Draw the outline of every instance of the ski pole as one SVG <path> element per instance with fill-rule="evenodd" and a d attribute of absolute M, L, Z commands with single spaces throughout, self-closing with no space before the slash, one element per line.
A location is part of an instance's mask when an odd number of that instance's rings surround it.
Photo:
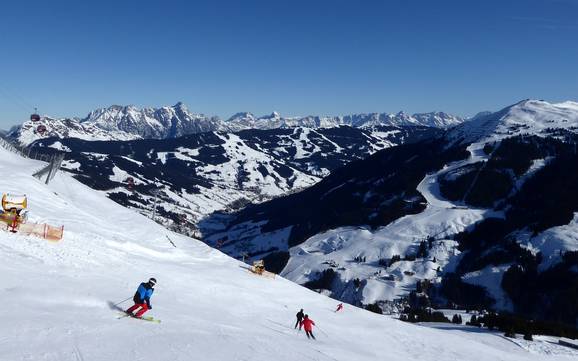
<path fill-rule="evenodd" d="M 116 306 L 117 306 L 127 301 L 133 297 L 130 297 L 126 299 L 115 304 L 113 305 Z"/>

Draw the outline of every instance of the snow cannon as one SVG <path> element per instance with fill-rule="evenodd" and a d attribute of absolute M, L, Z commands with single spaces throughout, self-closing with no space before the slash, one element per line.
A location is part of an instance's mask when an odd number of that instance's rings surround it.
<path fill-rule="evenodd" d="M 3 194 L 1 202 L 3 211 L 0 211 L 0 222 L 3 222 L 7 224 L 7 230 L 13 233 L 19 233 L 26 236 L 36 236 L 51 241 L 56 242 L 61 240 L 63 236 L 64 226 L 57 227 L 46 224 L 31 223 L 27 222 L 27 196 L 25 195 Z"/>
<path fill-rule="evenodd" d="M 14 210 L 19 211 L 23 210 L 27 208 L 27 199 L 26 195 L 3 194 L 2 199 L 2 207 L 4 211 L 9 211 Z"/>
<path fill-rule="evenodd" d="M 11 232 L 15 233 L 20 224 L 25 220 L 25 215 L 23 211 L 27 206 L 27 199 L 26 195 L 21 195 L 3 194 L 2 199 L 2 207 L 3 211 L 0 215 L 0 220 L 8 224 L 8 228 Z"/>
<path fill-rule="evenodd" d="M 253 262 L 253 266 L 249 269 L 249 271 L 256 275 L 263 276 L 269 278 L 275 278 L 275 274 L 266 270 L 264 260 L 258 260 Z"/>

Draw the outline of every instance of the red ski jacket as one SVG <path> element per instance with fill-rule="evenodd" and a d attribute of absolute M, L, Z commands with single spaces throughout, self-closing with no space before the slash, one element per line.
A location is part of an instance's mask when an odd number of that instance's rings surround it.
<path fill-rule="evenodd" d="M 312 330 L 312 326 L 315 325 L 314 321 L 308 318 L 306 318 L 301 321 L 301 325 L 302 325 L 305 331 L 307 331 L 311 332 Z"/>

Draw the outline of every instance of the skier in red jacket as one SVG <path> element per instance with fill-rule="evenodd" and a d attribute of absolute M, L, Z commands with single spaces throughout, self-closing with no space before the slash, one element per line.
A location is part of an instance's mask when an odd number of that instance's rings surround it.
<path fill-rule="evenodd" d="M 313 320 L 309 319 L 308 315 L 304 315 L 304 317 L 300 324 L 303 327 L 308 338 L 313 338 L 315 341 L 315 338 L 312 332 L 312 329 L 315 324 Z"/>
<path fill-rule="evenodd" d="M 341 303 L 336 307 L 338 308 L 334 311 L 335 313 L 343 309 L 343 303 Z"/>

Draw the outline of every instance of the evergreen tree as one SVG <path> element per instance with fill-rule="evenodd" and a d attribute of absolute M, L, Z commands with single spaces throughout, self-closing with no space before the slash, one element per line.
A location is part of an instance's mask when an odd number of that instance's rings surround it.
<path fill-rule="evenodd" d="M 452 316 L 452 323 L 455 324 L 460 324 L 462 323 L 461 316 L 457 314 L 454 314 L 453 318 Z"/>
<path fill-rule="evenodd" d="M 511 327 L 505 332 L 504 336 L 510 338 L 516 338 L 516 335 L 514 330 L 513 327 Z"/>
<path fill-rule="evenodd" d="M 417 258 L 425 258 L 427 255 L 428 250 L 427 245 L 428 244 L 424 241 L 421 241 L 419 247 L 416 257 L 417 255 Z"/>

